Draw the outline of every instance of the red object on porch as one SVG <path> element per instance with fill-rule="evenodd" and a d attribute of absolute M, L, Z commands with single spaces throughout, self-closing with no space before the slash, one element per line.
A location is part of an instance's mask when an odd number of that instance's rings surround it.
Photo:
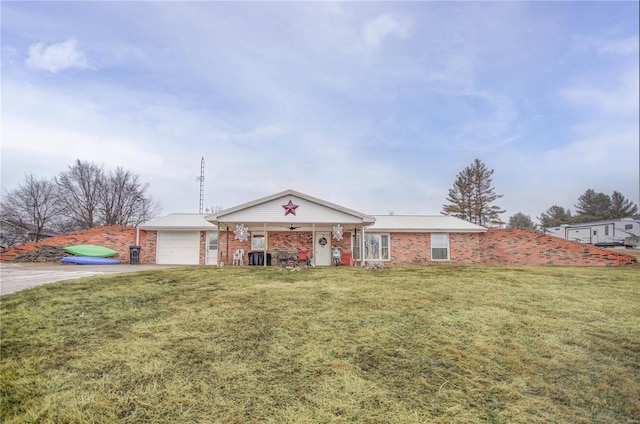
<path fill-rule="evenodd" d="M 308 260 L 307 251 L 299 251 L 298 254 L 299 264 L 300 266 L 304 266 L 308 265 Z"/>
<path fill-rule="evenodd" d="M 341 254 L 341 258 L 340 265 L 345 265 L 352 266 L 355 264 L 354 263 L 351 252 L 349 251 L 343 251 Z"/>

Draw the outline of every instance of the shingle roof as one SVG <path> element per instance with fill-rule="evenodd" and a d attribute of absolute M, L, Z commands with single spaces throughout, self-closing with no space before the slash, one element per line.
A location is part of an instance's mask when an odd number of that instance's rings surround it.
<path fill-rule="evenodd" d="M 206 214 L 200 214 L 174 213 L 169 215 L 149 221 L 137 227 L 144 230 L 216 230 L 217 226 L 206 220 Z"/>
<path fill-rule="evenodd" d="M 374 215 L 376 221 L 367 231 L 421 232 L 486 232 L 487 228 L 463 220 L 452 216 L 434 215 Z"/>

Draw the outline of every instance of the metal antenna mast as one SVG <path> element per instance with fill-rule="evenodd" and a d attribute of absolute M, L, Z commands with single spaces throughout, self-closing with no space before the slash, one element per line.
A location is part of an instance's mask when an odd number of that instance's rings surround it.
<path fill-rule="evenodd" d="M 204 182 L 205 176 L 204 178 L 205 161 L 203 156 L 201 159 L 201 169 L 200 176 L 196 177 L 196 181 L 200 181 L 200 188 L 199 209 L 199 213 L 203 215 L 204 195 Z"/>

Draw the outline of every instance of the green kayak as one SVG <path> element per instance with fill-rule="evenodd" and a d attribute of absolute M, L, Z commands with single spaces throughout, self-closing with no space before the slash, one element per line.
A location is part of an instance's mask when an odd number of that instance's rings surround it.
<path fill-rule="evenodd" d="M 80 256 L 99 257 L 107 257 L 116 255 L 120 252 L 100 246 L 94 245 L 75 245 L 77 246 L 64 247 L 61 249 L 65 252 Z"/>

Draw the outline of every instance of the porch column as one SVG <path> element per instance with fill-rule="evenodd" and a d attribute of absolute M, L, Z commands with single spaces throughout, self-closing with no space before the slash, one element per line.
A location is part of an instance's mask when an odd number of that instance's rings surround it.
<path fill-rule="evenodd" d="M 263 267 L 267 267 L 267 261 L 268 241 L 267 224 L 265 221 L 264 226 L 264 237 L 265 243 L 264 241 L 263 256 Z"/>
<path fill-rule="evenodd" d="M 361 267 L 364 267 L 365 265 L 365 253 L 364 249 L 365 241 L 364 242 L 365 236 L 365 225 L 363 225 L 361 229 L 361 247 L 360 251 L 361 261 Z"/>
<path fill-rule="evenodd" d="M 315 252 L 316 242 L 315 223 L 312 223 L 312 253 L 313 257 L 312 264 L 314 268 L 316 265 L 316 254 Z"/>

